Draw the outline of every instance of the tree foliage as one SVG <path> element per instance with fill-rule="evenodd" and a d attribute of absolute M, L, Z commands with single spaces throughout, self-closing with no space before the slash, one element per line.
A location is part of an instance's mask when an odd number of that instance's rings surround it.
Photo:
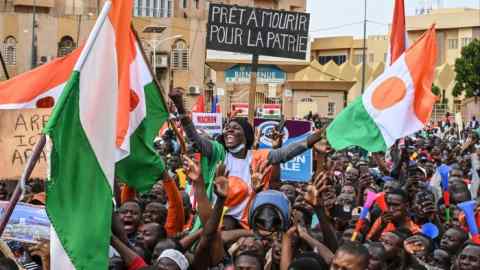
<path fill-rule="evenodd" d="M 456 84 L 453 90 L 452 94 L 456 97 L 460 95 L 465 92 L 466 97 L 471 97 L 474 95 L 474 91 L 480 89 L 480 39 L 474 39 L 471 43 L 463 48 L 461 52 L 461 57 L 456 60 L 455 64 L 456 80 Z"/>
<path fill-rule="evenodd" d="M 441 96 L 441 90 L 437 85 L 433 84 L 432 83 L 432 87 L 431 90 L 433 94 L 437 96 Z"/>

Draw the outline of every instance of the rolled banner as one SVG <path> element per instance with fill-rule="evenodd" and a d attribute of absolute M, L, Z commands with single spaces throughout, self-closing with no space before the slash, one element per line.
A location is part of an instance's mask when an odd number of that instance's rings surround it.
<path fill-rule="evenodd" d="M 449 173 L 451 169 L 450 168 L 448 165 L 443 164 L 438 168 L 441 178 L 441 182 L 442 190 L 448 190 L 448 185 Z"/>
<path fill-rule="evenodd" d="M 369 210 L 377 198 L 377 193 L 372 192 L 368 191 L 366 200 L 365 201 L 363 206 L 358 220 L 357 220 L 354 233 L 352 235 L 351 241 L 355 241 L 357 237 L 360 232 L 365 220 L 367 217 Z"/>
<path fill-rule="evenodd" d="M 443 193 L 443 198 L 446 209 L 445 216 L 446 214 L 446 222 L 448 223 L 450 220 L 450 194 L 448 189 L 449 187 L 448 182 L 449 178 L 449 174 L 451 169 L 450 167 L 444 164 L 442 164 L 438 169 L 439 173 L 441 177 L 441 185 Z"/>
<path fill-rule="evenodd" d="M 383 213 L 387 211 L 388 210 L 388 206 L 386 202 L 385 193 L 386 192 L 380 192 L 382 193 L 378 193 L 375 201 L 377 205 L 381 210 Z"/>
<path fill-rule="evenodd" d="M 474 239 L 474 240 L 479 238 L 479 230 L 475 220 L 475 215 L 474 210 L 476 205 L 476 201 L 474 200 L 470 200 L 472 201 L 468 201 L 458 204 L 458 207 L 464 212 L 465 216 L 469 229 L 470 233 Z"/>

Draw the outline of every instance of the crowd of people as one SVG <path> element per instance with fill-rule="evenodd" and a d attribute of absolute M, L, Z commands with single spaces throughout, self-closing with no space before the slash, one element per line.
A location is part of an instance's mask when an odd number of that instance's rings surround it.
<path fill-rule="evenodd" d="M 430 126 L 411 136 L 401 139 L 385 153 L 369 153 L 355 147 L 339 151 L 332 150 L 325 137 L 324 125 L 319 123 L 305 141 L 282 146 L 282 130 L 274 130 L 271 149 L 258 149 L 259 133 L 243 118 L 227 119 L 221 136 L 213 138 L 196 130 L 183 105 L 182 90 L 174 89 L 170 95 L 185 135 L 186 146 L 184 150 L 172 131 L 168 131 L 154 144 L 167 165 L 163 175 L 148 193 L 140 194 L 121 184 L 116 192 L 117 209 L 112 217 L 112 236 L 109 267 L 113 270 L 185 270 L 189 269 L 290 270 L 330 269 L 334 270 L 433 269 L 480 270 L 480 237 L 477 232 L 480 221 L 480 124 L 474 119 L 462 130 L 448 120 Z M 280 178 L 281 164 L 312 148 L 314 160 L 312 179 L 306 183 L 282 182 Z M 18 265 L 6 258 L 0 260 L 0 269 L 17 269 Z M 36 265 L 48 270 L 48 256 L 42 256 Z"/>

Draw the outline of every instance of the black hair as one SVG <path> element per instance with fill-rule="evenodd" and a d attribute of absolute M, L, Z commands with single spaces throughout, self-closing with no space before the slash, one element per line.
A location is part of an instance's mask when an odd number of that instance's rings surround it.
<path fill-rule="evenodd" d="M 322 257 L 316 253 L 314 252 L 306 252 L 294 259 L 291 263 L 288 268 L 288 270 L 321 270 L 325 269 L 325 270 L 329 269 L 329 267 Z"/>
<path fill-rule="evenodd" d="M 0 270 L 17 270 L 19 269 L 15 262 L 15 261 L 10 258 L 4 257 L 0 257 Z"/>
<path fill-rule="evenodd" d="M 371 248 L 372 249 L 380 249 L 384 251 L 385 251 L 385 247 L 382 243 L 378 242 L 366 242 L 368 243 L 364 243 L 364 245 L 367 249 L 367 250 Z"/>
<path fill-rule="evenodd" d="M 403 240 L 401 241 L 403 241 L 412 235 L 412 234 L 408 229 L 404 228 L 400 228 L 400 229 L 395 230 L 391 232 L 397 236 Z"/>
<path fill-rule="evenodd" d="M 254 258 L 258 261 L 261 270 L 262 268 L 263 270 L 264 260 L 265 260 L 264 256 L 260 256 L 254 252 L 250 251 L 243 251 L 245 252 L 240 252 L 240 253 L 234 256 L 233 260 L 235 263 L 237 259 L 242 256 L 246 256 Z"/>
<path fill-rule="evenodd" d="M 402 197 L 403 198 L 402 202 L 407 203 L 408 201 L 408 195 L 404 190 L 397 188 L 396 188 L 386 194 L 389 195 L 398 195 Z"/>
<path fill-rule="evenodd" d="M 343 252 L 348 253 L 362 260 L 363 266 L 365 269 L 368 265 L 370 255 L 367 248 L 365 247 L 361 244 L 360 243 L 347 241 L 348 242 L 345 242 L 338 248 L 336 253 Z"/>

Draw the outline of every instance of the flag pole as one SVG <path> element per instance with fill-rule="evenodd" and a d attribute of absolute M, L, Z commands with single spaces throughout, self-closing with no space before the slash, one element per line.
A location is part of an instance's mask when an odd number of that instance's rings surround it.
<path fill-rule="evenodd" d="M 367 37 L 366 33 L 367 29 L 367 0 L 365 0 L 364 3 L 364 12 L 363 31 L 363 39 L 362 58 L 362 80 L 361 93 L 363 94 L 365 90 L 366 69 L 366 52 L 367 46 L 366 41 L 367 43 Z"/>
<path fill-rule="evenodd" d="M 74 67 L 74 70 L 77 71 L 81 70 L 81 69 L 85 63 L 88 56 L 103 25 L 106 19 L 111 8 L 112 3 L 111 1 L 107 1 L 104 5 L 100 14 L 94 26 L 89 35 L 84 48 L 81 53 Z"/>
<path fill-rule="evenodd" d="M 8 204 L 4 215 L 2 217 L 0 224 L 0 236 L 2 235 L 11 216 L 16 205 L 20 199 L 21 196 L 24 191 L 24 187 L 26 182 L 30 177 L 36 165 L 45 146 L 46 142 L 46 135 L 42 134 L 39 140 L 35 146 L 32 155 L 29 159 L 21 177 L 16 186 L 16 187 Z"/>
<path fill-rule="evenodd" d="M 29 178 L 35 166 L 38 161 L 41 154 L 46 143 L 46 135 L 42 134 L 33 151 L 32 155 L 29 159 L 21 178 L 16 187 L 5 212 L 1 220 L 0 225 L 0 236 L 2 235 L 15 207 L 19 200 L 24 190 L 25 183 Z M 85 46 L 73 70 L 81 70 L 101 29 L 101 27 L 105 21 L 107 17 L 112 5 L 111 1 L 107 1 L 103 6 L 102 11 L 95 24 L 88 38 Z"/>
<path fill-rule="evenodd" d="M 142 56 L 144 60 L 147 65 L 149 72 L 152 77 L 155 84 L 162 97 L 162 101 L 164 105 L 167 110 L 169 114 L 170 112 L 168 111 L 169 107 L 166 103 L 166 96 L 157 77 L 156 77 L 150 62 L 147 57 L 145 53 L 144 49 L 139 37 L 138 33 L 134 27 L 133 23 L 132 22 L 131 27 L 131 28 L 137 43 L 140 49 Z M 187 149 L 186 144 L 184 139 L 181 135 L 174 122 L 170 119 L 167 120 L 167 121 L 169 125 L 170 125 L 176 136 L 179 141 L 182 153 L 186 153 Z M 155 55 L 154 58 L 156 57 Z"/>

